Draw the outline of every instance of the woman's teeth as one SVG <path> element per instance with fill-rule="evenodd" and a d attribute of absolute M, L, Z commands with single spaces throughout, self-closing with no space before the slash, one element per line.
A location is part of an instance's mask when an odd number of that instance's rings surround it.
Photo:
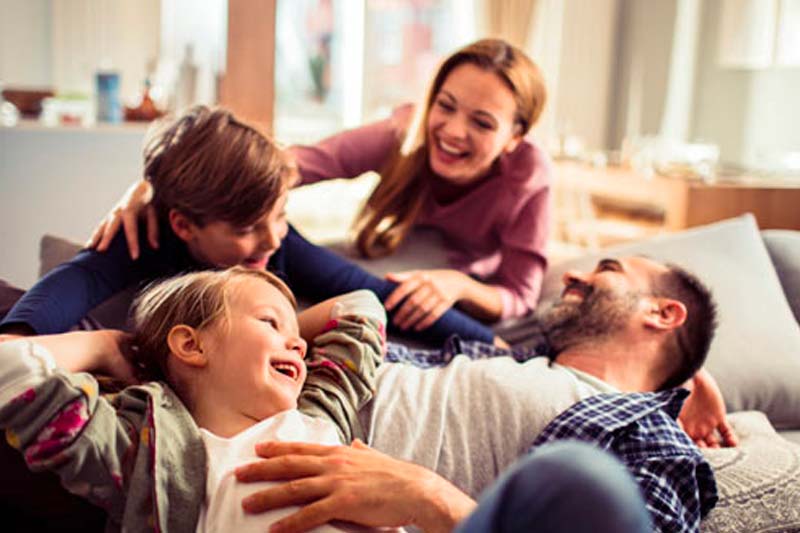
<path fill-rule="evenodd" d="M 463 151 L 457 147 L 440 140 L 439 142 L 439 146 L 441 150 L 450 155 L 457 156 L 462 156 L 467 153 Z"/>

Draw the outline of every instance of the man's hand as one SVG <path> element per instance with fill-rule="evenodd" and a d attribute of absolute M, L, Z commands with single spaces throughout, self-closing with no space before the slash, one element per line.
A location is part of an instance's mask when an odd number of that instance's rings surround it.
<path fill-rule="evenodd" d="M 122 224 L 124 230 L 131 258 L 135 260 L 139 257 L 138 223 L 139 215 L 145 218 L 149 245 L 155 249 L 159 247 L 158 236 L 158 223 L 155 209 L 151 203 L 153 192 L 152 184 L 145 180 L 140 180 L 130 186 L 123 196 L 105 217 L 95 229 L 86 244 L 86 248 L 93 248 L 100 252 L 105 252 Z"/>
<path fill-rule="evenodd" d="M 24 335 L 7 333 L 8 334 L 0 334 L 0 343 L 17 339 L 24 337 L 22 336 Z"/>
<path fill-rule="evenodd" d="M 438 270 L 415 270 L 396 273 L 389 273 L 385 276 L 388 280 L 399 284 L 385 301 L 385 307 L 389 311 L 401 304 L 393 318 L 393 322 L 401 329 L 413 328 L 418 331 L 428 328 L 460 299 L 469 280 L 467 276 L 459 271 L 447 269 Z"/>
<path fill-rule="evenodd" d="M 697 445 L 702 448 L 708 447 L 715 448 L 722 446 L 734 446 L 738 445 L 738 440 L 726 418 L 726 412 L 723 398 L 717 383 L 707 371 L 701 368 L 687 385 L 691 392 L 684 405 L 679 416 L 678 421 L 681 426 Z"/>
<path fill-rule="evenodd" d="M 262 443 L 256 446 L 256 453 L 265 459 L 239 468 L 235 471 L 240 482 L 265 481 L 286 481 L 279 486 L 254 493 L 242 502 L 244 510 L 250 514 L 295 505 L 303 506 L 300 510 L 274 524 L 269 531 L 292 532 L 304 531 L 334 520 L 342 520 L 373 527 L 416 525 L 426 531 L 449 531 L 475 508 L 475 502 L 444 479 L 426 469 L 414 464 L 397 460 L 376 451 L 357 440 L 350 446 L 328 446 L 315 444 L 274 442 Z"/>

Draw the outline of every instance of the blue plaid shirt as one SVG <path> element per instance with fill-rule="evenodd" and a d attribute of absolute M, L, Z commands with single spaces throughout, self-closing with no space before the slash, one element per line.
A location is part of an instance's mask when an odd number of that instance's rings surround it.
<path fill-rule="evenodd" d="M 555 418 L 534 441 L 533 448 L 556 440 L 573 439 L 591 443 L 614 454 L 627 468 L 639 485 L 654 523 L 655 532 L 698 532 L 701 519 L 714 507 L 718 498 L 713 471 L 697 447 L 677 424 L 676 419 L 688 392 L 682 388 L 655 393 L 606 393 L 593 396 L 578 402 Z M 528 348 L 505 350 L 480 342 L 464 341 L 452 335 L 441 349 L 433 350 L 411 349 L 402 345 L 389 343 L 387 361 L 410 363 L 424 368 L 445 365 L 461 353 L 472 359 L 482 359 L 499 356 L 510 356 L 521 362 L 536 356 L 537 349 Z"/>
<path fill-rule="evenodd" d="M 605 393 L 589 397 L 575 404 L 553 420 L 537 438 L 532 447 L 536 447 L 556 440 L 575 439 L 592 443 L 616 455 L 628 469 L 640 486 L 657 532 L 698 532 L 701 519 L 713 508 L 718 499 L 716 485 L 712 469 L 699 450 L 675 421 L 688 393 L 685 389 L 672 389 L 664 392 L 632 393 Z"/>
<path fill-rule="evenodd" d="M 388 362 L 408 363 L 421 368 L 427 368 L 448 365 L 456 355 L 464 355 L 473 360 L 504 356 L 510 356 L 519 362 L 523 362 L 546 353 L 544 343 L 536 348 L 517 348 L 509 349 L 499 348 L 481 341 L 464 341 L 457 335 L 451 335 L 439 349 L 410 348 L 405 345 L 392 342 L 387 343 L 387 353 L 385 359 Z"/>

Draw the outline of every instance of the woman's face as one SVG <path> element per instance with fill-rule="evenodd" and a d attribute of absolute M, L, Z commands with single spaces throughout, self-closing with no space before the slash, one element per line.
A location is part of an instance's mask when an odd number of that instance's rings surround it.
<path fill-rule="evenodd" d="M 173 225 L 177 235 L 186 242 L 193 257 L 201 262 L 218 267 L 228 267 L 236 265 L 264 270 L 271 256 L 279 247 L 288 230 L 285 208 L 288 193 L 284 193 L 276 202 L 272 210 L 251 225 L 243 227 L 237 227 L 225 221 L 213 221 L 201 227 L 188 222 L 188 230 L 181 231 Z"/>
<path fill-rule="evenodd" d="M 429 164 L 434 173 L 449 182 L 458 185 L 466 185 L 483 177 L 489 172 L 492 164 L 501 153 L 513 151 L 522 139 L 515 124 L 516 108 L 514 94 L 497 74 L 482 69 L 470 63 L 465 63 L 453 69 L 447 77 L 435 97 L 428 115 L 426 133 L 429 150 Z"/>

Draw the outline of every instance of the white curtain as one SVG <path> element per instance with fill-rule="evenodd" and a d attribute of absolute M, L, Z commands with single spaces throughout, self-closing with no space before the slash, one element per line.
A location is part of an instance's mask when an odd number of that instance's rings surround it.
<path fill-rule="evenodd" d="M 522 49 L 527 50 L 530 35 L 538 0 L 479 0 L 479 7 L 476 11 L 479 18 L 478 23 L 479 32 L 484 36 L 491 37 L 499 37 Z"/>

